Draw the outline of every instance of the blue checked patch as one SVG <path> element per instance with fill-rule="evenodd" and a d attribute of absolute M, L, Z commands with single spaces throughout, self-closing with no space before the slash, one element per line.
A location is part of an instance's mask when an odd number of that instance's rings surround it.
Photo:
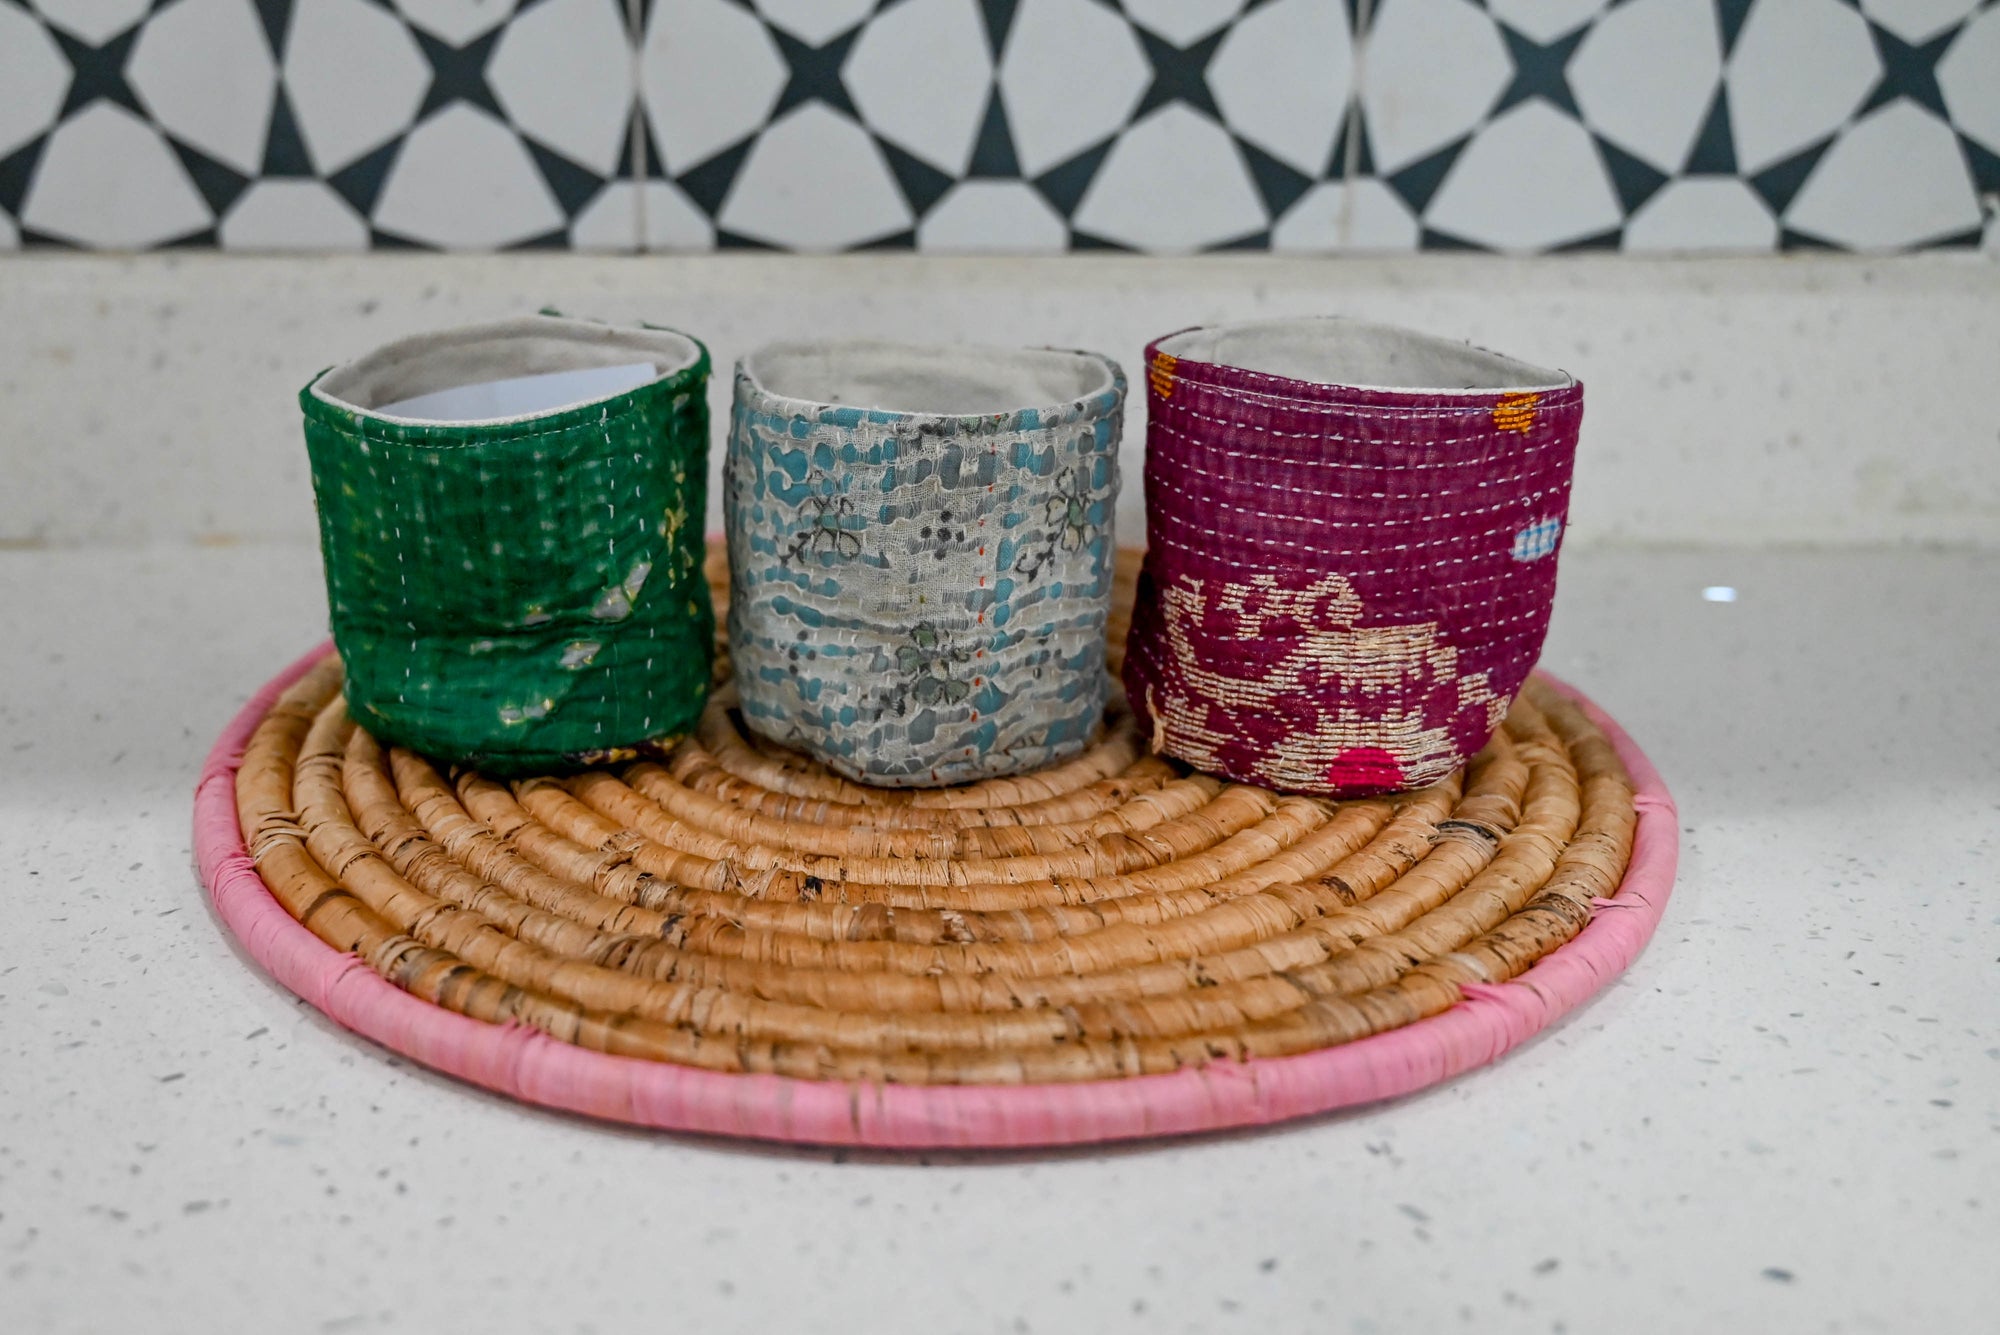
<path fill-rule="evenodd" d="M 1513 559 L 1523 562 L 1532 561 L 1551 554 L 1556 550 L 1562 530 L 1562 520 L 1552 517 L 1538 522 L 1520 531 L 1515 535 L 1511 551 Z"/>

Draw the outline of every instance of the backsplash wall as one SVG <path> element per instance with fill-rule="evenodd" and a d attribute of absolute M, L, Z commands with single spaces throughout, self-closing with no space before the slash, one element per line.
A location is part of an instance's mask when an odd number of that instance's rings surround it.
<path fill-rule="evenodd" d="M 217 247 L 242 251 L 559 248 L 605 251 L 714 249 L 996 251 L 1269 249 L 1294 252 L 1440 249 L 1749 252 L 1802 248 L 1870 250 L 1978 246 L 2000 207 L 2000 0 L 520 0 L 0 0 L 0 247 Z"/>

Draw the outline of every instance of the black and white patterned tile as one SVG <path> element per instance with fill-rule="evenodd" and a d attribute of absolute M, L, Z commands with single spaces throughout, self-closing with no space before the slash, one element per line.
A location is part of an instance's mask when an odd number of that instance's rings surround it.
<path fill-rule="evenodd" d="M 651 181 L 714 222 L 716 243 L 817 250 L 914 244 L 928 250 L 1047 251 L 1106 247 L 1168 252 L 1269 243 L 1272 221 L 1338 169 L 1336 148 L 1352 67 L 1346 9 L 1327 0 L 1125 0 L 917 0 L 804 6 L 761 0 L 653 0 L 642 58 Z"/>
<path fill-rule="evenodd" d="M 622 0 L 95 0 L 0 0 L 0 206 L 24 241 L 97 248 L 205 245 L 251 250 L 418 246 L 483 249 L 524 245 L 636 247 L 636 214 L 592 207 L 619 176 L 635 97 L 628 31 Z"/>
<path fill-rule="evenodd" d="M 1782 246 L 1876 250 L 1975 245 L 1999 185 L 1988 103 L 2000 98 L 2000 9 L 1987 0 L 1513 0 L 1378 0 L 1364 60 L 1363 127 L 1372 172 L 1388 185 L 1408 214 L 1398 237 L 1406 245 L 1532 251 L 1603 247 L 1642 251 L 1760 251 Z"/>
<path fill-rule="evenodd" d="M 1437 249 L 1755 252 L 1796 246 L 1875 250 L 1977 245 L 2000 207 L 2000 0 L 0 0 L 0 247 L 354 249 L 366 247 L 1009 251 L 1270 249 L 1308 252 Z"/>

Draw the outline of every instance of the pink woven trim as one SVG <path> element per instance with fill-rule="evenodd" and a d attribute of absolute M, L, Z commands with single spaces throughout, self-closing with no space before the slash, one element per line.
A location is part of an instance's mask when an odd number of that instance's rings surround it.
<path fill-rule="evenodd" d="M 520 1026 L 497 1026 L 434 1007 L 384 981 L 355 956 L 333 951 L 287 913 L 264 886 L 245 849 L 235 811 L 234 780 L 247 740 L 276 699 L 326 651 L 323 645 L 290 666 L 253 698 L 223 732 L 206 762 L 194 800 L 194 843 L 200 874 L 223 924 L 278 981 L 340 1024 L 430 1067 L 531 1103 L 662 1129 L 813 1143 L 904 1148 L 1041 1146 L 1188 1133 L 1267 1123 L 1406 1094 L 1491 1061 L 1553 1022 L 1606 985 L 1635 958 L 1655 930 L 1672 889 L 1678 852 L 1677 811 L 1655 768 L 1619 726 L 1571 687 L 1556 681 L 1610 738 L 1636 781 L 1639 821 L 1634 856 L 1622 886 L 1581 934 L 1510 983 L 1466 988 L 1467 1000 L 1437 1016 L 1389 1033 L 1317 1052 L 1115 1081 L 1013 1087 L 884 1086 L 725 1074 L 591 1052 Z"/>

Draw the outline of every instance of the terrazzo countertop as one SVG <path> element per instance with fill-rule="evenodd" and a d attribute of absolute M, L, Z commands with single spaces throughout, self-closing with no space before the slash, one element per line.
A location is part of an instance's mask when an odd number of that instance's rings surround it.
<path fill-rule="evenodd" d="M 1278 1128 L 1161 1144 L 1053 1153 L 910 1156 L 790 1149 L 631 1131 L 513 1105 L 419 1069 L 335 1028 L 272 983 L 225 939 L 189 870 L 189 802 L 207 743 L 258 684 L 323 633 L 316 553 L 306 545 L 0 550 L 7 632 L 0 640 L 0 903 L 0 1331 L 1116 1331 L 1982 1331 L 2000 1303 L 2000 899 L 1992 877 L 2000 836 L 2000 554 L 1579 548 L 1568 554 L 1546 665 L 1590 691 L 1651 753 L 1678 798 L 1684 826 L 1680 886 L 1651 949 L 1599 999 L 1496 1065 L 1407 1099 Z"/>

